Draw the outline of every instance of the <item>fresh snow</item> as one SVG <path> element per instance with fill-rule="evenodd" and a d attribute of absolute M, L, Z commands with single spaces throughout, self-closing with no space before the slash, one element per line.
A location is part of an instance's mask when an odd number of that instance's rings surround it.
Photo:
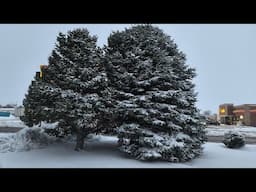
<path fill-rule="evenodd" d="M 153 123 L 153 125 L 157 125 L 161 126 L 165 125 L 165 122 L 160 120 L 154 120 Z"/>
<path fill-rule="evenodd" d="M 11 115 L 8 117 L 0 117 L 0 121 L 9 120 L 13 120 L 17 119 L 15 116 Z"/>
<path fill-rule="evenodd" d="M 203 145 L 204 149 L 203 155 L 189 162 L 184 163 L 156 162 L 145 162 L 132 159 L 119 152 L 117 145 L 117 138 L 111 136 L 93 135 L 86 140 L 86 150 L 78 152 L 74 150 L 74 140 L 70 139 L 68 141 L 56 141 L 42 148 L 35 148 L 30 150 L 17 152 L 0 152 L 0 167 L 5 168 L 256 168 L 256 145 L 246 145 L 242 148 L 238 149 L 228 149 L 221 143 L 207 143 Z M 7 143 L 15 138 L 15 133 L 0 133 L 0 141 Z"/>
<path fill-rule="evenodd" d="M 43 121 L 42 123 L 41 121 L 41 126 L 37 125 L 36 127 L 41 127 L 45 129 L 53 129 L 57 127 L 58 123 L 59 122 L 52 123 L 48 123 Z"/>
<path fill-rule="evenodd" d="M 21 128 L 25 126 L 23 122 L 17 117 L 10 115 L 10 117 L 0 117 L 0 127 L 17 127 Z"/>
<path fill-rule="evenodd" d="M 29 128 L 27 127 L 23 129 L 16 133 L 0 133 L 0 153 L 13 152 L 30 151 L 28 150 L 42 148 L 55 141 L 57 141 L 56 137 L 50 136 L 48 134 L 44 133 L 44 129 L 37 127 Z"/>
<path fill-rule="evenodd" d="M 32 143 L 31 140 L 27 139 L 24 134 L 28 128 L 26 128 L 16 133 L 0 133 L 0 167 L 5 168 L 256 168 L 256 145 L 251 145 L 247 144 L 241 149 L 227 149 L 223 143 L 211 143 L 209 142 L 203 145 L 204 149 L 203 155 L 189 162 L 183 163 L 157 162 L 146 162 L 135 160 L 126 156 L 118 150 L 117 141 L 117 137 L 94 135 L 89 137 L 86 141 L 86 150 L 79 152 L 74 151 L 75 140 L 70 139 L 67 141 L 55 140 L 49 137 L 47 142 L 43 146 L 38 143 Z M 207 135 L 218 136 L 223 136 L 227 131 L 234 130 L 239 132 L 246 136 L 256 137 L 256 127 L 240 126 L 225 126 L 208 126 L 206 129 Z M 19 118 L 12 116 L 8 117 L 0 117 L 0 127 L 26 127 Z M 41 125 L 44 128 L 54 128 L 58 123 L 49 124 L 43 121 Z M 184 135 L 180 134 L 176 137 L 183 137 Z M 37 125 L 35 129 L 39 128 Z"/>
<path fill-rule="evenodd" d="M 141 96 L 140 95 L 139 100 L 144 101 L 146 101 L 146 97 L 145 96 Z"/>

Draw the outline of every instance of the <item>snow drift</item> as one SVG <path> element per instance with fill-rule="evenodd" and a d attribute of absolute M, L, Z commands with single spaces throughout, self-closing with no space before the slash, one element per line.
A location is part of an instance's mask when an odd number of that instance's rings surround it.
<path fill-rule="evenodd" d="M 0 139 L 0 152 L 4 153 L 5 152 L 13 152 L 28 151 L 32 149 L 36 149 L 45 147 L 46 146 L 56 140 L 55 137 L 52 137 L 45 133 L 44 129 L 39 127 L 36 127 L 30 128 L 27 127 L 16 133 L 11 133 L 5 134 L 7 133 L 2 133 Z"/>

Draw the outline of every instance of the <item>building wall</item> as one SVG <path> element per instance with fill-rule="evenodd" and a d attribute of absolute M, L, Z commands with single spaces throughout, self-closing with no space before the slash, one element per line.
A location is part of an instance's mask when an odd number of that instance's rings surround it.
<path fill-rule="evenodd" d="M 251 118 L 249 119 L 251 119 L 250 124 L 252 126 L 256 126 L 256 113 L 254 112 L 252 113 L 250 113 Z"/>
<path fill-rule="evenodd" d="M 236 124 L 239 121 L 243 123 L 244 125 L 249 126 L 256 126 L 256 105 L 252 104 L 247 104 L 236 106 L 231 105 L 233 104 L 224 104 L 219 106 L 219 115 L 222 122 L 220 122 L 225 124 L 227 123 L 227 119 L 231 119 L 232 116 L 233 122 L 231 123 Z M 225 113 L 221 113 L 221 109 L 222 110 L 225 109 Z M 244 116 L 243 117 L 243 119 L 239 119 L 240 115 Z M 235 112 L 234 110 L 239 110 Z M 250 111 L 253 110 L 255 111 Z M 238 119 L 238 121 L 236 120 Z M 242 111 L 239 111 L 240 110 Z"/>
<path fill-rule="evenodd" d="M 245 125 L 252 126 L 256 126 L 256 113 L 254 112 L 252 112 L 248 111 L 246 115 L 246 120 Z"/>
<path fill-rule="evenodd" d="M 244 104 L 246 105 L 242 105 L 235 107 L 238 109 L 243 109 L 245 110 L 244 115 L 244 125 L 251 126 L 256 126 L 256 114 L 255 112 L 251 112 L 250 110 L 254 110 L 256 109 L 256 105 L 252 105 Z"/>
<path fill-rule="evenodd" d="M 240 123 L 245 124 L 244 119 L 243 117 L 243 119 L 239 118 L 242 116 L 245 117 L 245 113 L 243 112 L 234 112 L 234 116 L 235 122 L 233 123 Z"/>
<path fill-rule="evenodd" d="M 233 104 L 222 104 L 224 105 L 220 105 L 219 108 L 219 116 L 224 116 L 233 115 Z M 225 112 L 223 112 L 224 109 Z"/>
<path fill-rule="evenodd" d="M 220 122 L 224 124 L 230 124 L 232 123 L 233 111 L 233 104 L 222 104 L 224 105 L 220 105 L 219 108 L 219 114 Z"/>
<path fill-rule="evenodd" d="M 248 126 L 252 125 L 251 124 L 251 115 L 249 111 L 249 107 L 245 106 L 244 110 L 245 108 L 244 119 L 244 124 Z"/>

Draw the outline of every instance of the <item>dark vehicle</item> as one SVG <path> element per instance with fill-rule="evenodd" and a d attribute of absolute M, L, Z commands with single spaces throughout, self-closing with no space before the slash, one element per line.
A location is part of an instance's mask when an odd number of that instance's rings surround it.
<path fill-rule="evenodd" d="M 205 116 L 201 115 L 200 116 L 200 120 L 205 126 L 207 123 L 207 118 Z"/>
<path fill-rule="evenodd" d="M 209 125 L 220 125 L 220 123 L 216 120 L 207 118 L 209 119 L 206 120 L 206 124 Z"/>

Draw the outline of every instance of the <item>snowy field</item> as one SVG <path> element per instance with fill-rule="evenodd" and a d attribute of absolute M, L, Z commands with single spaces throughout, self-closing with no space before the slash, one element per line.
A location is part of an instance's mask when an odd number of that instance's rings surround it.
<path fill-rule="evenodd" d="M 225 133 L 231 130 L 236 131 L 241 133 L 245 136 L 250 137 L 256 137 L 256 127 L 243 126 L 229 125 L 223 125 L 219 126 L 208 126 L 206 129 L 207 133 L 206 134 L 210 136 L 223 136 L 224 134 Z"/>
<path fill-rule="evenodd" d="M 10 117 L 0 117 L 0 127 L 24 127 L 24 123 L 18 118 L 11 115 Z"/>
<path fill-rule="evenodd" d="M 108 136 L 94 136 L 86 140 L 86 150 L 79 152 L 74 151 L 74 143 L 71 139 L 69 142 L 55 141 L 46 146 L 39 148 L 35 147 L 28 150 L 22 150 L 21 142 L 14 145 L 15 137 L 14 133 L 5 134 L 1 133 L 0 136 L 0 161 L 0 167 L 3 168 L 256 168 L 256 145 L 247 145 L 240 149 L 228 149 L 221 143 L 208 143 L 204 144 L 204 154 L 200 157 L 190 162 L 184 163 L 156 162 L 142 162 L 127 157 L 118 151 L 117 144 L 117 138 Z M 15 151 L 13 145 L 20 149 Z M 8 150 L 8 145 L 11 150 Z"/>
<path fill-rule="evenodd" d="M 3 168 L 256 168 L 256 145 L 247 145 L 240 149 L 228 149 L 221 143 L 209 143 L 204 144 L 204 152 L 202 156 L 190 162 L 184 163 L 154 162 L 143 162 L 132 159 L 126 156 L 117 149 L 117 138 L 108 136 L 95 136 L 86 140 L 86 150 L 81 152 L 74 151 L 75 144 L 73 140 L 66 142 L 59 140 L 49 138 L 43 145 L 34 144 L 24 138 L 23 132 L 22 130 L 17 133 L 0 133 L 0 167 Z M 207 135 L 218 136 L 223 136 L 225 132 L 232 130 L 236 130 L 249 137 L 256 137 L 256 127 L 228 126 L 209 126 L 207 129 Z M 26 127 L 19 119 L 12 116 L 8 118 L 4 117 L 0 118 L 0 126 L 19 127 Z"/>

